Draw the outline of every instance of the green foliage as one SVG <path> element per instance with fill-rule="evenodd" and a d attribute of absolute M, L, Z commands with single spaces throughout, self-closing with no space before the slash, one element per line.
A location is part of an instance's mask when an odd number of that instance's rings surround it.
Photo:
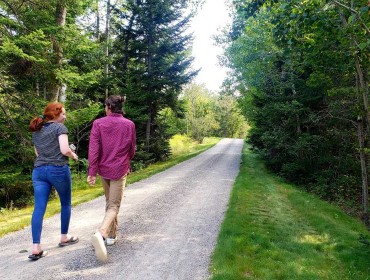
<path fill-rule="evenodd" d="M 234 97 L 226 95 L 224 96 L 220 96 L 217 101 L 216 110 L 216 115 L 215 117 L 219 124 L 219 127 L 216 135 L 220 137 L 235 138 L 245 138 L 249 127 Z"/>
<path fill-rule="evenodd" d="M 185 135 L 180 134 L 176 134 L 178 135 L 174 135 L 170 140 L 170 144 L 173 157 L 174 156 L 190 152 L 190 150 L 193 144 L 193 140 L 189 137 Z"/>
<path fill-rule="evenodd" d="M 185 107 L 183 103 L 184 100 L 180 99 L 179 103 L 181 107 L 179 108 L 175 111 L 170 108 L 166 108 L 159 112 L 159 114 L 160 118 L 164 121 L 167 127 L 166 131 L 171 135 L 174 135 L 180 132 L 184 132 L 186 130 L 185 113 Z"/>
<path fill-rule="evenodd" d="M 67 119 L 65 124 L 68 128 L 69 132 L 69 142 L 74 144 L 76 147 L 76 151 L 79 156 L 79 161 L 76 163 L 74 163 L 75 169 L 81 172 L 86 171 L 88 165 L 87 161 L 88 153 L 87 155 L 89 137 L 92 124 L 95 119 L 102 114 L 103 109 L 101 105 L 102 104 L 90 102 L 85 108 L 81 108 L 74 110 L 69 111 L 67 107 Z M 73 103 L 68 106 L 72 107 Z"/>
<path fill-rule="evenodd" d="M 176 112 L 178 107 L 178 97 L 183 86 L 191 80 L 195 73 L 189 69 L 192 59 L 189 55 L 191 36 L 185 34 L 190 17 L 187 13 L 188 1 L 125 1 L 112 15 L 115 19 L 112 31 L 116 34 L 117 38 L 112 44 L 112 73 L 107 81 L 109 87 L 126 95 L 128 101 L 126 115 L 135 122 L 138 132 L 137 136 L 138 146 L 140 150 L 135 160 L 147 162 L 158 160 L 169 155 L 168 141 L 173 132 L 167 133 L 166 125 L 160 112 L 164 109 L 170 108 Z"/>
<path fill-rule="evenodd" d="M 67 6 L 66 23 L 63 27 L 56 24 L 57 6 L 56 1 L 50 1 L 46 4 L 42 1 L 28 1 L 20 3 L 13 1 L 6 4 L 0 2 L 0 8 L 6 20 L 1 21 L 0 31 L 3 38 L 0 43 L 0 57 L 3 63 L 2 68 L 14 79 L 13 88 L 21 98 L 25 98 L 25 92 L 31 92 L 40 96 L 43 90 L 43 99 L 54 100 L 55 93 L 53 93 L 55 86 L 64 83 L 68 90 L 76 89 L 78 80 L 81 89 L 82 83 L 91 84 L 92 73 L 97 71 L 92 68 L 83 68 L 81 64 L 86 64 L 90 61 L 85 62 L 87 54 L 91 56 L 92 50 L 96 44 L 88 39 L 88 35 L 77 28 L 76 21 L 77 16 L 85 11 L 80 6 L 88 1 L 79 0 L 70 2 L 57 2 Z M 75 62 L 80 60 L 80 64 L 76 67 Z M 96 84 L 97 73 L 93 76 Z M 100 64 L 95 62 L 95 66 Z"/>
<path fill-rule="evenodd" d="M 192 38 L 186 31 L 192 15 L 191 9 L 203 2 L 198 0 L 186 1 L 119 1 L 109 7 L 110 15 L 109 35 L 101 33 L 103 25 L 90 24 L 100 13 L 100 23 L 107 13 L 101 9 L 103 2 L 90 0 L 66 1 L 15 1 L 0 2 L 0 115 L 0 149 L 0 167 L 6 175 L 21 174 L 18 185 L 25 189 L 24 193 L 28 195 L 29 179 L 35 157 L 28 128 L 30 120 L 41 113 L 48 102 L 58 100 L 64 103 L 67 111 L 66 125 L 69 130 L 69 141 L 76 145 L 80 161 L 70 163 L 73 171 L 81 174 L 86 170 L 89 134 L 93 120 L 104 115 L 102 103 L 106 93 L 126 95 L 125 116 L 134 121 L 137 131 L 137 153 L 132 165 L 134 170 L 139 170 L 151 163 L 164 160 L 172 154 L 169 141 L 173 134 L 190 132 L 194 139 L 202 140 L 207 136 L 243 137 L 245 123 L 235 102 L 226 98 L 219 98 L 202 89 L 203 95 L 196 98 L 196 102 L 189 106 L 188 100 L 179 98 L 185 86 L 198 72 L 190 69 L 192 58 L 190 54 Z M 63 15 L 60 8 L 66 8 L 66 21 L 57 23 L 57 17 Z M 5 179 L 0 187 L 0 191 L 9 188 Z M 195 116 L 185 110 L 196 110 Z"/>
<path fill-rule="evenodd" d="M 180 133 L 188 136 L 197 141 L 202 142 L 204 137 L 208 136 L 227 137 L 233 138 L 235 137 L 244 138 L 247 132 L 248 126 L 239 106 L 235 98 L 229 95 L 215 95 L 204 87 L 204 85 L 190 84 L 183 91 L 180 97 L 179 104 L 175 111 L 169 108 L 162 110 L 160 115 L 167 127 L 166 129 L 167 133 L 172 134 Z"/>
<path fill-rule="evenodd" d="M 138 148 L 137 155 L 133 163 L 134 169 L 139 169 L 153 162 L 167 158 L 170 154 L 169 139 L 177 130 L 170 131 L 166 116 L 161 114 L 162 109 L 170 109 L 178 116 L 184 115 L 178 97 L 182 87 L 196 74 L 190 68 L 191 59 L 189 52 L 191 37 L 185 33 L 190 17 L 187 13 L 187 4 L 195 4 L 200 1 L 153 1 L 139 2 L 135 1 L 117 2 L 111 9 L 110 35 L 108 42 L 106 35 L 96 31 L 98 27 L 90 23 L 98 9 L 100 15 L 106 16 L 98 2 L 91 0 L 65 1 L 16 1 L 0 2 L 0 89 L 0 133 L 1 139 L 0 168 L 7 174 L 25 174 L 18 181 L 23 182 L 30 173 L 35 157 L 28 128 L 29 122 L 33 117 L 40 114 L 47 103 L 58 98 L 65 103 L 68 117 L 66 123 L 69 130 L 69 141 L 75 143 L 80 160 L 76 163 L 71 162 L 72 170 L 80 173 L 86 170 L 89 134 L 93 120 L 104 115 L 102 103 L 107 88 L 110 94 L 127 95 L 126 116 L 136 123 Z M 66 9 L 66 24 L 57 24 L 57 17 L 60 13 L 59 6 Z M 0 191 L 6 188 L 9 181 L 3 181 Z M 107 64 L 109 76 L 104 75 Z M 61 98 L 63 89 L 67 100 Z M 108 46 L 108 58 L 106 54 L 106 46 Z M 129 18 L 135 21 L 130 24 Z"/>
<path fill-rule="evenodd" d="M 31 178 L 29 174 L 23 174 L 19 171 L 15 173 L 4 172 L 4 171 L 0 173 L 0 208 L 6 208 L 23 207 L 30 204 L 32 202 L 33 190 L 32 185 Z"/>
<path fill-rule="evenodd" d="M 341 1 L 342 5 L 320 0 L 308 1 L 292 1 L 244 1 L 233 1 L 236 10 L 235 23 L 243 22 L 243 29 L 228 35 L 229 42 L 224 59 L 233 72 L 229 81 L 235 83 L 232 87 L 242 95 L 238 100 L 243 113 L 252 127 L 248 135 L 248 142 L 262 154 L 268 167 L 286 178 L 331 201 L 341 204 L 356 205 L 356 201 L 361 201 L 361 182 L 360 163 L 358 159 L 357 117 L 365 114 L 363 98 L 356 86 L 356 59 L 361 60 L 361 67 L 366 79 L 370 64 L 367 42 L 368 36 L 365 26 L 369 23 L 369 15 L 363 8 L 367 6 L 367 1 L 359 1 L 349 8 L 349 4 Z M 348 20 L 344 25 L 343 18 Z M 357 203 L 356 210 L 361 207 Z"/>
<path fill-rule="evenodd" d="M 201 142 L 205 136 L 209 136 L 214 135 L 214 131 L 219 128 L 219 124 L 215 118 L 216 100 L 207 90 L 204 86 L 194 84 L 190 84 L 183 92 L 183 96 L 182 98 L 184 101 L 186 109 L 185 119 L 186 123 L 186 133 L 190 136 L 197 141 Z"/>

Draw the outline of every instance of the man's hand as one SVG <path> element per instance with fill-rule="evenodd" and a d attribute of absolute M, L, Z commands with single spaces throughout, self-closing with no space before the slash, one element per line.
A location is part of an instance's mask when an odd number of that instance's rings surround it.
<path fill-rule="evenodd" d="M 96 176 L 88 176 L 87 179 L 88 184 L 91 186 L 95 185 L 96 181 Z"/>

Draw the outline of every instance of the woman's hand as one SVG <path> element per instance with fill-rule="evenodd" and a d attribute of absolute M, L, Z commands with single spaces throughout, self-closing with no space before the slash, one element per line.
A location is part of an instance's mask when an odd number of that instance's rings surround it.
<path fill-rule="evenodd" d="M 76 153 L 74 153 L 68 144 L 68 135 L 66 134 L 62 134 L 58 137 L 60 148 L 60 150 L 62 154 L 77 161 L 78 159 L 78 157 Z"/>
<path fill-rule="evenodd" d="M 71 157 L 73 160 L 78 161 L 78 155 L 71 150 L 71 153 L 72 157 Z"/>

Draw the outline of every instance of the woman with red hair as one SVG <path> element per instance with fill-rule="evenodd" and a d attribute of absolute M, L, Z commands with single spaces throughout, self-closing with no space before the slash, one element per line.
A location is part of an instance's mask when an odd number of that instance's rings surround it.
<path fill-rule="evenodd" d="M 29 127 L 32 134 L 32 142 L 34 146 L 36 157 L 32 174 L 32 179 L 34 191 L 34 209 L 32 217 L 32 237 L 33 241 L 32 252 L 28 259 L 37 260 L 47 255 L 47 251 L 43 251 L 40 244 L 43 220 L 52 187 L 54 187 L 58 193 L 61 205 L 61 237 L 59 245 L 61 247 L 77 243 L 79 237 L 74 237 L 68 234 L 71 212 L 71 175 L 68 163 L 68 157 L 77 160 L 78 156 L 72 151 L 68 144 L 68 130 L 64 124 L 66 117 L 66 113 L 63 104 L 56 102 L 51 102 L 45 108 L 43 114 L 32 119 Z"/>

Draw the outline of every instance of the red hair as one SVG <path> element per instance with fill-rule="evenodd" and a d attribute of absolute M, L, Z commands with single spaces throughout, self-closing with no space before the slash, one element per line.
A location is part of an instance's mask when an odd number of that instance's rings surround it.
<path fill-rule="evenodd" d="M 35 117 L 31 120 L 29 128 L 31 132 L 39 131 L 45 123 L 54 119 L 58 117 L 62 112 L 63 107 L 64 109 L 64 104 L 57 102 L 51 102 L 46 106 L 42 115 Z"/>

